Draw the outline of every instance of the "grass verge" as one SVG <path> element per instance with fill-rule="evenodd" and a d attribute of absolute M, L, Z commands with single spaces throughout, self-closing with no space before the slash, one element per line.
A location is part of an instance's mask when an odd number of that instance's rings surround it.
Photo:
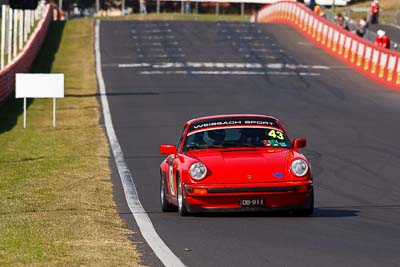
<path fill-rule="evenodd" d="M 27 116 L 27 129 L 22 128 L 22 101 L 12 100 L 0 109 L 0 265 L 49 265 L 76 266 L 80 265 L 113 266 L 137 265 L 139 260 L 134 247 L 126 236 L 134 234 L 127 230 L 116 211 L 112 198 L 112 184 L 110 180 L 109 159 L 109 151 L 104 131 L 99 126 L 99 105 L 96 99 L 96 83 L 94 67 L 93 36 L 93 20 L 80 19 L 67 22 L 53 22 L 49 30 L 48 36 L 34 67 L 34 72 L 65 73 L 65 99 L 58 100 L 57 117 L 57 127 L 52 129 L 52 99 L 37 99 L 30 101 Z"/>

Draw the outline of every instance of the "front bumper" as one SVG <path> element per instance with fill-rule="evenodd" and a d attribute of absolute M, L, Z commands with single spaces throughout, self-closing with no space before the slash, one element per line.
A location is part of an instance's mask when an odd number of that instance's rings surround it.
<path fill-rule="evenodd" d="M 200 184 L 184 184 L 186 205 L 189 211 L 193 212 L 210 211 L 251 211 L 274 210 L 301 209 L 305 209 L 309 207 L 312 201 L 313 189 L 312 181 L 303 181 L 301 182 L 273 183 L 247 184 L 214 184 L 210 185 Z M 263 205 L 254 207 L 254 206 L 244 207 L 240 205 L 240 199 L 263 199 Z"/>

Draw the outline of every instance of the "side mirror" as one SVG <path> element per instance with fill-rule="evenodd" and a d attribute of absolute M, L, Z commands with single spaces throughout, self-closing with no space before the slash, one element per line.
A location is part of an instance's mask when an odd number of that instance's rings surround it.
<path fill-rule="evenodd" d="M 160 153 L 163 154 L 175 154 L 173 155 L 177 154 L 177 150 L 175 145 L 165 144 L 164 144 L 160 146 Z"/>
<path fill-rule="evenodd" d="M 293 148 L 296 152 L 299 148 L 302 148 L 306 146 L 306 142 L 307 143 L 305 138 L 297 138 L 295 139 L 294 140 L 293 144 Z"/>

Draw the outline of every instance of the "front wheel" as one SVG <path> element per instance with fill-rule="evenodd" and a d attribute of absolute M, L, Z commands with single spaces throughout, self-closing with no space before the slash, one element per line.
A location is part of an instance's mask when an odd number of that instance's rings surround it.
<path fill-rule="evenodd" d="M 163 212 L 165 212 L 176 211 L 176 207 L 168 202 L 166 194 L 167 190 L 165 186 L 165 180 L 162 175 L 160 182 L 160 193 L 161 207 Z"/>
<path fill-rule="evenodd" d="M 189 215 L 189 213 L 187 209 L 185 200 L 183 194 L 182 184 L 179 176 L 177 177 L 178 197 L 177 195 L 178 201 L 178 212 L 180 216 L 185 216 Z"/>

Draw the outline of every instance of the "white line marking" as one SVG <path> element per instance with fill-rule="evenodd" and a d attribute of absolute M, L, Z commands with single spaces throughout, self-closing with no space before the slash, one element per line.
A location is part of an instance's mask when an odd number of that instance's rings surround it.
<path fill-rule="evenodd" d="M 139 42 L 131 43 L 135 46 L 147 47 L 150 46 L 167 46 L 165 47 L 173 46 L 177 46 L 179 43 L 175 41 L 167 41 L 163 43 L 159 42 Z"/>
<path fill-rule="evenodd" d="M 182 63 L 158 63 L 160 64 L 155 64 L 151 67 L 156 68 L 183 68 L 184 66 L 184 64 Z"/>
<path fill-rule="evenodd" d="M 303 46 L 309 46 L 314 45 L 310 42 L 311 43 L 303 42 L 299 42 L 296 44 Z"/>
<path fill-rule="evenodd" d="M 245 47 L 240 47 L 239 46 L 238 51 L 242 51 L 246 52 L 250 51 L 255 52 L 261 52 L 265 53 L 267 52 L 269 53 L 273 51 L 271 49 L 263 48 L 255 48 L 249 47 L 251 48 Z"/>
<path fill-rule="evenodd" d="M 150 30 L 143 30 L 143 32 L 148 33 L 170 33 L 173 31 L 170 29 L 163 30 L 159 29 L 152 29 Z"/>
<path fill-rule="evenodd" d="M 136 39 L 138 38 L 148 40 L 162 40 L 169 39 L 173 39 L 177 38 L 173 35 L 148 35 L 146 36 L 132 36 L 132 38 Z"/>
<path fill-rule="evenodd" d="M 240 36 L 239 39 L 244 40 L 254 40 L 259 39 L 257 40 L 263 39 L 265 38 L 260 38 L 252 36 Z"/>
<path fill-rule="evenodd" d="M 183 57 L 187 56 L 184 54 L 150 54 L 142 55 L 144 54 L 139 54 L 138 57 L 141 58 L 170 58 Z"/>
<path fill-rule="evenodd" d="M 134 63 L 118 64 L 117 66 L 120 68 L 144 68 L 142 67 L 159 69 L 162 68 L 201 68 L 234 69 L 261 69 L 265 68 L 270 69 L 276 69 L 280 70 L 285 69 L 293 70 L 302 69 L 310 69 L 327 70 L 331 69 L 329 66 L 317 65 L 290 64 L 278 63 L 271 63 L 267 64 L 257 63 L 244 63 L 226 62 L 228 63 L 220 62 L 169 62 L 151 63 L 147 63 L 144 62 L 140 63 Z M 154 55 L 154 57 L 159 56 L 168 56 L 166 55 Z M 173 55 L 178 57 L 179 55 Z"/>
<path fill-rule="evenodd" d="M 145 67 L 149 67 L 152 65 L 148 63 L 137 63 L 135 64 L 118 64 L 118 67 L 123 68 L 132 68 Z"/>
<path fill-rule="evenodd" d="M 112 121 L 106 93 L 106 89 L 101 68 L 101 60 L 99 36 L 100 22 L 96 19 L 95 38 L 96 70 L 100 92 L 106 130 L 121 180 L 123 186 L 126 199 L 131 212 L 135 219 L 143 237 L 154 252 L 164 265 L 173 267 L 178 266 L 185 266 L 181 260 L 171 251 L 157 233 L 148 215 L 142 206 L 134 183 L 130 172 L 125 161 L 122 150 L 117 138 Z"/>
<path fill-rule="evenodd" d="M 264 47 L 267 45 L 264 43 L 260 43 L 256 41 L 255 42 L 251 42 L 246 45 L 248 45 L 254 47 Z"/>
<path fill-rule="evenodd" d="M 238 24 L 234 23 L 236 24 L 229 23 L 225 23 L 221 24 L 222 23 L 217 23 L 218 28 L 219 27 L 223 27 L 223 26 L 227 28 L 253 28 L 256 26 L 252 24 L 242 24 L 236 23 Z"/>
<path fill-rule="evenodd" d="M 189 75 L 187 74 L 196 75 L 273 75 L 294 76 L 320 76 L 320 73 L 316 73 L 296 72 L 292 72 L 272 71 L 268 72 L 260 71 L 188 71 L 185 70 L 181 71 L 140 71 L 139 74 L 142 75 Z"/>
<path fill-rule="evenodd" d="M 147 23 L 141 26 L 148 27 L 167 27 L 171 25 L 168 23 Z"/>
<path fill-rule="evenodd" d="M 155 48 L 150 47 L 149 48 L 145 48 L 142 50 L 147 51 L 159 52 L 172 51 L 177 51 L 181 52 L 182 50 L 182 48 L 176 47 L 167 48 L 163 47 L 153 47 Z"/>
<path fill-rule="evenodd" d="M 223 29 L 220 31 L 224 33 L 229 32 L 244 33 L 253 33 L 254 31 L 252 29 L 248 30 L 250 29 L 243 30 L 237 29 L 233 30 Z M 259 32 L 261 32 L 260 30 Z"/>

